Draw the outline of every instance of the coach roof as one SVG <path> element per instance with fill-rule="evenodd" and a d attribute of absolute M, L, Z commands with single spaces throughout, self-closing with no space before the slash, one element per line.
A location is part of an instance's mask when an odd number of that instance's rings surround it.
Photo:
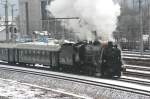
<path fill-rule="evenodd" d="M 59 51 L 61 47 L 59 44 L 43 43 L 44 42 L 29 42 L 31 43 L 26 43 L 18 44 L 16 47 L 16 48 L 21 49 L 27 49 L 40 50 L 54 51 Z"/>
<path fill-rule="evenodd" d="M 13 48 L 17 46 L 17 44 L 11 43 L 0 43 L 0 48 Z"/>

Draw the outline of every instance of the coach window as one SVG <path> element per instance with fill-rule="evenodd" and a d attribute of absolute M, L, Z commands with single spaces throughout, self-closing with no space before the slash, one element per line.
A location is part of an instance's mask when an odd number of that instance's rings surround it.
<path fill-rule="evenodd" d="M 1 52 L 3 56 L 3 48 L 1 51 Z"/>
<path fill-rule="evenodd" d="M 46 51 L 44 51 L 44 57 L 43 55 L 45 61 L 46 57 Z"/>
<path fill-rule="evenodd" d="M 26 48 L 26 56 L 28 56 L 28 50 Z"/>
<path fill-rule="evenodd" d="M 37 49 L 37 55 L 41 54 L 40 53 L 39 49 L 38 51 Z"/>
<path fill-rule="evenodd" d="M 42 52 L 41 49 L 40 51 L 39 49 L 39 59 L 42 59 L 42 54 L 41 56 Z"/>
<path fill-rule="evenodd" d="M 37 55 L 38 51 L 36 49 L 35 51 L 35 55 L 37 58 Z"/>
<path fill-rule="evenodd" d="M 25 50 L 23 50 L 23 55 L 25 55 Z"/>
<path fill-rule="evenodd" d="M 28 59 L 30 57 L 29 50 L 28 48 L 27 53 Z"/>
<path fill-rule="evenodd" d="M 47 57 L 49 57 L 49 51 L 47 51 Z"/>
<path fill-rule="evenodd" d="M 3 56 L 5 53 L 5 49 L 3 49 Z"/>
<path fill-rule="evenodd" d="M 25 55 L 24 54 L 24 50 L 19 51 L 21 52 L 21 56 Z"/>
<path fill-rule="evenodd" d="M 30 58 L 32 58 L 32 54 L 33 56 L 32 51 L 32 50 L 30 50 Z"/>
<path fill-rule="evenodd" d="M 30 55 L 32 55 L 32 50 L 29 50 Z"/>
<path fill-rule="evenodd" d="M 40 50 L 38 50 L 37 53 L 38 58 L 40 59 Z"/>
<path fill-rule="evenodd" d="M 24 54 L 27 55 L 27 50 L 24 50 Z"/>
<path fill-rule="evenodd" d="M 35 50 L 33 50 L 33 57 L 35 54 Z"/>
<path fill-rule="evenodd" d="M 5 53 L 5 49 L 3 49 L 3 56 Z"/>
<path fill-rule="evenodd" d="M 2 48 L 1 50 L 1 55 L 2 53 Z"/>
<path fill-rule="evenodd" d="M 6 49 L 4 47 L 4 54 L 3 52 L 4 56 L 6 53 Z"/>
<path fill-rule="evenodd" d="M 45 55 L 45 51 L 42 51 L 43 57 Z"/>
<path fill-rule="evenodd" d="M 4 49 L 4 56 L 6 53 L 6 49 Z"/>
<path fill-rule="evenodd" d="M 2 48 L 1 51 L 1 55 L 3 51 L 3 50 Z"/>
<path fill-rule="evenodd" d="M 0 50 L 1 52 L 2 55 L 2 49 Z"/>
<path fill-rule="evenodd" d="M 31 51 L 29 50 L 28 49 L 28 54 L 31 55 Z"/>
<path fill-rule="evenodd" d="M 20 54 L 20 56 L 23 56 L 23 51 L 21 49 Z"/>
<path fill-rule="evenodd" d="M 3 49 L 1 49 L 1 53 L 3 56 Z"/>
<path fill-rule="evenodd" d="M 4 56 L 6 53 L 6 49 L 4 49 Z"/>

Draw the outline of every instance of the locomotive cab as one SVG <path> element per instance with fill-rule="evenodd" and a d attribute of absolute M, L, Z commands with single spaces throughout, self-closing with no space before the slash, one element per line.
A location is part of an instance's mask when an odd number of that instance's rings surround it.
<path fill-rule="evenodd" d="M 102 61 L 103 59 L 102 66 L 102 71 L 101 71 L 103 76 L 110 77 L 120 77 L 121 75 L 121 70 L 122 66 L 121 68 L 122 64 L 121 57 L 121 53 L 120 49 L 117 48 L 117 45 L 113 45 L 113 44 L 112 42 L 108 42 L 107 46 L 105 46 L 103 54 L 103 56 Z"/>

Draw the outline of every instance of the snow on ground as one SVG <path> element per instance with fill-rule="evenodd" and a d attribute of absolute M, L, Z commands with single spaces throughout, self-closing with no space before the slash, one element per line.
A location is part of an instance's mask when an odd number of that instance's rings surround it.
<path fill-rule="evenodd" d="M 21 83 L 20 83 L 16 81 L 1 79 L 0 77 L 0 99 L 79 99 L 72 96 L 67 95 L 62 93 L 55 92 L 41 88 L 35 87 L 36 86 L 31 86 Z"/>

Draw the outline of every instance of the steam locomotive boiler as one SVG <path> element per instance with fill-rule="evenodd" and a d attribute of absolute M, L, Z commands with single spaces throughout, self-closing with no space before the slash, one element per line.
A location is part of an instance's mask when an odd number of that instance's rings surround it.
<path fill-rule="evenodd" d="M 106 77 L 113 77 L 115 76 L 120 77 L 121 75 L 122 65 L 121 58 L 121 53 L 119 49 L 118 49 L 116 45 L 114 46 L 111 41 L 106 44 L 96 41 L 95 42 L 91 43 L 93 42 L 86 43 L 88 42 L 81 42 L 74 44 L 66 44 L 62 45 L 62 48 L 60 52 L 60 66 L 67 66 L 72 69 L 70 70 L 81 72 L 90 75 Z"/>

